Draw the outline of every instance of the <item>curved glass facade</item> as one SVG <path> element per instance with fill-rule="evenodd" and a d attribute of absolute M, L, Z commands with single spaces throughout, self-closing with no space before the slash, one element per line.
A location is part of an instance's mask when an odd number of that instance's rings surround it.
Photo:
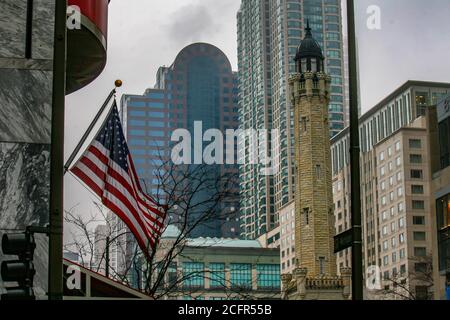
<path fill-rule="evenodd" d="M 186 47 L 179 53 L 171 67 L 161 67 L 158 72 L 156 84 L 154 89 L 148 89 L 142 96 L 124 95 L 122 99 L 122 119 L 125 124 L 128 140 L 138 174 L 145 181 L 149 191 L 154 194 L 158 194 L 158 181 L 154 179 L 157 172 L 163 162 L 170 161 L 171 149 L 171 135 L 175 129 L 187 129 L 192 135 L 192 162 L 194 162 L 194 122 L 201 122 L 202 133 L 209 129 L 217 129 L 224 133 L 228 129 L 237 129 L 238 125 L 237 108 L 237 78 L 228 59 L 221 50 L 209 44 L 203 43 L 197 43 Z M 235 186 L 236 197 L 223 200 L 218 210 L 222 214 L 228 215 L 226 221 L 219 219 L 213 220 L 206 225 L 197 227 L 190 237 L 236 237 L 240 235 L 239 224 L 236 215 L 240 203 L 236 200 L 239 186 Z M 237 177 L 238 171 L 237 165 L 213 165 L 208 167 L 211 177 L 222 177 L 228 174 Z M 206 190 L 202 192 L 196 192 L 197 199 L 206 199 L 212 197 L 211 191 Z M 203 143 L 203 150 L 211 142 Z M 191 220 L 195 220 L 194 213 Z"/>

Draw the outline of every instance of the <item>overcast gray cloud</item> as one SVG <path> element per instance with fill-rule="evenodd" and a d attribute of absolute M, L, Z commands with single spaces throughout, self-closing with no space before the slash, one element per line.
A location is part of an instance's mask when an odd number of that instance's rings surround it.
<path fill-rule="evenodd" d="M 362 108 L 366 111 L 395 89 L 408 80 L 420 80 L 450 82 L 450 63 L 448 59 L 450 50 L 450 0 L 357 0 L 357 29 L 359 49 Z M 367 17 L 366 10 L 369 5 L 378 5 L 381 10 L 381 30 L 369 30 L 366 25 Z"/>
<path fill-rule="evenodd" d="M 108 63 L 103 73 L 89 86 L 67 97 L 66 134 L 66 158 L 69 155 L 113 85 L 115 79 L 120 78 L 125 82 L 119 93 L 119 98 L 122 93 L 134 93 L 141 94 L 145 89 L 154 85 L 157 69 L 163 65 L 170 65 L 183 47 L 194 41 L 208 42 L 222 49 L 229 58 L 235 70 L 237 65 L 236 14 L 240 5 L 240 0 L 113 0 L 110 4 L 108 48 Z M 366 111 L 408 79 L 442 81 L 450 81 L 450 64 L 448 59 L 450 50 L 450 0 L 357 0 L 357 29 L 359 45 L 361 90 L 363 111 Z M 80 203 L 79 211 L 88 212 L 91 208 L 88 199 L 96 199 L 69 175 L 66 179 L 66 209 Z M 382 30 L 369 31 L 366 26 L 367 15 L 366 10 L 369 5 L 378 5 L 381 10 Z"/>
<path fill-rule="evenodd" d="M 198 42 L 200 39 L 204 39 L 211 36 L 220 31 L 220 26 L 215 20 L 211 13 L 205 5 L 196 4 L 196 5 L 187 5 L 182 6 L 167 19 L 171 22 L 167 27 L 168 32 L 167 39 L 177 45 L 186 42 Z"/>

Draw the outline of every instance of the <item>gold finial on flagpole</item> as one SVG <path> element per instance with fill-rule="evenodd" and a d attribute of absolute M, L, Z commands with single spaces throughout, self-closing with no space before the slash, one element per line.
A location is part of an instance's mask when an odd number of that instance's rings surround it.
<path fill-rule="evenodd" d="M 115 87 L 118 88 L 122 86 L 123 84 L 122 80 L 119 79 L 115 81 Z"/>

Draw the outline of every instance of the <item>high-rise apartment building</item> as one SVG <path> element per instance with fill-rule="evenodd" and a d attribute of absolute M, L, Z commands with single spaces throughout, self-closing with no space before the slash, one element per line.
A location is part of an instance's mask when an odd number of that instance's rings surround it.
<path fill-rule="evenodd" d="M 121 102 L 121 116 L 129 147 L 139 176 L 143 181 L 148 193 L 157 196 L 162 192 L 159 188 L 158 174 L 162 166 L 171 162 L 171 139 L 173 131 L 177 129 L 186 129 L 191 133 L 193 149 L 191 158 L 194 158 L 195 139 L 203 139 L 203 133 L 210 129 L 219 129 L 224 135 L 227 129 L 238 129 L 238 99 L 237 76 L 232 70 L 230 62 L 224 53 L 215 46 L 204 43 L 197 43 L 188 46 L 179 53 L 171 67 L 161 67 L 157 74 L 157 82 L 154 89 L 147 89 L 143 95 L 123 95 Z M 240 235 L 239 223 L 236 219 L 239 203 L 237 196 L 221 202 L 221 213 L 229 216 L 228 221 L 212 221 L 206 228 L 198 227 L 191 236 L 196 237 L 204 236 L 219 237 L 236 237 Z M 211 171 L 220 176 L 232 175 L 238 175 L 238 169 L 237 164 L 216 164 L 211 166 Z M 194 123 L 200 123 L 202 129 L 201 136 L 195 135 Z M 234 186 L 236 191 L 230 190 L 238 195 L 238 186 Z M 202 196 L 209 197 L 207 191 Z M 202 142 L 204 147 L 209 143 Z"/>
<path fill-rule="evenodd" d="M 247 238 L 256 238 L 276 227 L 279 222 L 276 213 L 294 199 L 294 164 L 293 109 L 289 98 L 288 78 L 295 70 L 294 57 L 304 35 L 304 28 L 308 19 L 313 32 L 327 59 L 325 70 L 332 78 L 329 109 L 330 131 L 333 136 L 346 127 L 348 116 L 348 108 L 345 104 L 344 71 L 341 7 L 340 0 L 243 0 L 237 16 L 238 24 L 239 102 L 240 129 L 280 129 L 280 140 L 273 152 L 272 157 L 278 159 L 280 166 L 273 176 L 265 176 L 260 174 L 261 165 L 242 165 L 240 172 L 241 194 L 241 227 L 243 236 Z M 261 141 L 269 151 L 273 149 L 271 138 L 266 141 Z"/>
<path fill-rule="evenodd" d="M 431 171 L 432 153 L 429 137 L 432 130 L 427 120 L 429 106 L 435 104 L 439 98 L 450 91 L 450 84 L 412 81 L 408 81 L 360 118 L 361 164 L 361 193 L 363 221 L 363 255 L 365 268 L 373 267 L 380 271 L 382 278 L 382 289 L 393 294 L 396 281 L 404 281 L 416 295 L 425 296 L 423 284 L 412 281 L 412 274 L 424 269 L 424 260 L 435 253 L 433 241 L 435 216 L 430 206 L 434 202 L 431 189 L 432 176 Z M 347 128 L 332 139 L 332 166 L 336 232 L 341 233 L 351 228 L 350 197 L 349 133 Z M 351 249 L 339 253 L 337 257 L 338 270 L 343 267 L 351 266 Z M 390 298 L 401 297 L 394 293 Z"/>

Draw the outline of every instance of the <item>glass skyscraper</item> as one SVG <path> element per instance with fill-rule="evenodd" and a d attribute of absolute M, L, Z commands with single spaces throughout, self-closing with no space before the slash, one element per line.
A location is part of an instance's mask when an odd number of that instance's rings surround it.
<path fill-rule="evenodd" d="M 242 0 L 241 7 L 237 15 L 238 25 L 239 105 L 240 129 L 279 129 L 281 134 L 280 145 L 272 156 L 278 157 L 280 163 L 279 172 L 272 176 L 260 176 L 260 165 L 242 165 L 240 171 L 241 197 L 241 227 L 244 238 L 256 238 L 278 226 L 277 212 L 292 201 L 294 196 L 294 176 L 293 109 L 290 101 L 287 83 L 289 75 L 295 71 L 294 57 L 304 35 L 304 30 L 308 20 L 314 36 L 321 46 L 326 57 L 326 73 L 332 77 L 330 112 L 330 130 L 333 137 L 347 126 L 349 118 L 345 95 L 345 78 L 341 8 L 340 0 Z M 271 150 L 271 144 L 269 140 L 267 147 Z"/>
<path fill-rule="evenodd" d="M 138 175 L 145 183 L 148 192 L 153 195 L 158 195 L 158 172 L 163 164 L 171 163 L 171 137 L 174 129 L 187 129 L 191 134 L 194 144 L 194 122 L 201 122 L 203 131 L 202 135 L 209 129 L 219 129 L 224 135 L 227 129 L 237 129 L 238 125 L 237 89 L 237 75 L 232 70 L 229 60 L 221 50 L 209 44 L 201 43 L 196 43 L 185 48 L 179 53 L 171 67 L 161 67 L 158 71 L 156 84 L 154 89 L 147 89 L 143 95 L 123 95 L 121 103 L 122 119 L 128 142 Z M 212 221 L 206 228 L 198 227 L 190 237 L 238 237 L 240 233 L 237 217 L 239 204 L 238 198 L 238 186 L 234 186 L 235 190 L 228 190 L 236 193 L 236 198 L 222 200 L 220 211 L 230 217 L 225 221 Z M 238 175 L 237 165 L 219 165 L 211 165 L 211 171 L 219 177 Z M 207 192 L 202 195 L 196 194 L 196 196 L 211 197 Z"/>

